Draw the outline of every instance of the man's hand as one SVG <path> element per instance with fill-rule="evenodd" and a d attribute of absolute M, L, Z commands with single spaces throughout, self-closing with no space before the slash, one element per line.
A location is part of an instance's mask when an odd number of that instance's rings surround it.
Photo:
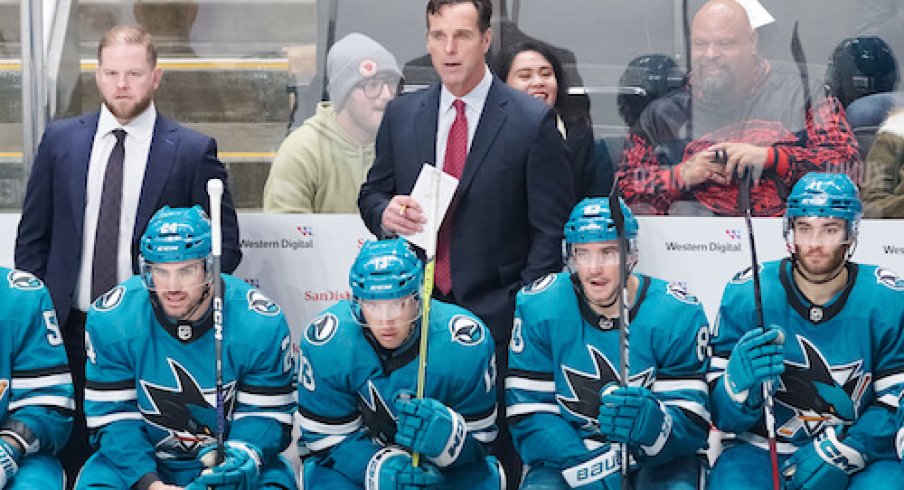
<path fill-rule="evenodd" d="M 849 477 L 866 466 L 867 461 L 862 447 L 854 441 L 849 439 L 843 440 L 838 437 L 834 428 L 830 427 L 814 439 L 812 443 L 797 450 L 783 465 L 782 474 L 785 479 L 785 489 L 790 490 L 843 490 L 848 487 Z"/>
<path fill-rule="evenodd" d="M 395 441 L 413 451 L 422 453 L 435 464 L 441 467 L 449 466 L 458 458 L 465 444 L 467 432 L 463 416 L 433 398 L 409 399 L 398 398 L 395 403 L 398 417 Z"/>
<path fill-rule="evenodd" d="M 248 443 L 226 442 L 225 451 L 226 455 L 224 461 L 216 466 L 216 445 L 211 445 L 202 450 L 198 457 L 207 468 L 196 479 L 186 486 L 186 490 L 256 490 L 261 464 L 260 457 L 260 451 Z"/>
<path fill-rule="evenodd" d="M 147 490 L 183 490 L 183 487 L 180 487 L 164 483 L 161 481 L 157 481 L 150 484 Z"/>
<path fill-rule="evenodd" d="M 705 150 L 695 154 L 681 164 L 679 167 L 680 176 L 684 183 L 685 188 L 690 188 L 701 184 L 710 182 L 723 185 L 727 185 L 730 181 L 730 174 L 725 173 L 725 166 L 715 161 L 713 153 Z"/>
<path fill-rule="evenodd" d="M 753 172 L 754 182 L 758 181 L 762 175 L 771 148 L 744 143 L 719 143 L 711 146 L 701 153 L 709 153 L 714 161 L 723 159 L 724 169 L 724 176 L 730 180 L 734 177 L 740 180 L 748 169 Z M 721 158 L 716 158 L 717 153 Z"/>
<path fill-rule="evenodd" d="M 389 202 L 383 212 L 381 220 L 381 226 L 385 231 L 401 235 L 410 235 L 422 231 L 424 226 L 427 222 L 423 209 L 417 201 L 410 196 L 404 195 L 396 195 Z"/>
<path fill-rule="evenodd" d="M 760 394 L 762 383 L 768 380 L 773 380 L 784 372 L 784 354 L 783 350 L 784 336 L 781 327 L 771 324 L 765 330 L 758 328 L 751 329 L 743 335 L 732 350 L 724 375 L 723 382 L 731 398 L 739 404 L 745 403 L 749 394 L 754 393 L 755 406 L 761 401 Z"/>
<path fill-rule="evenodd" d="M 415 490 L 432 487 L 441 483 L 443 478 L 439 471 L 428 462 L 421 461 L 418 467 L 412 466 L 411 455 L 402 449 L 391 447 L 387 447 L 377 452 L 370 460 L 365 475 L 365 490 Z"/>
<path fill-rule="evenodd" d="M 607 436 L 608 440 L 633 445 L 652 446 L 661 440 L 659 447 L 671 433 L 671 418 L 660 403 L 649 389 L 635 386 L 619 387 L 612 382 L 603 389 L 598 418 L 601 433 Z"/>

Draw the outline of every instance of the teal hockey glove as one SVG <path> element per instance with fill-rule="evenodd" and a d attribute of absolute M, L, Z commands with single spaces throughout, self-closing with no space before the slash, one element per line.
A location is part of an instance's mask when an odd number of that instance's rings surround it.
<path fill-rule="evenodd" d="M 865 468 L 867 460 L 862 445 L 851 439 L 847 439 L 842 442 L 838 439 L 835 429 L 830 427 L 814 439 L 812 443 L 797 450 L 784 464 L 782 471 L 786 483 L 785 490 L 842 490 L 847 489 L 850 475 Z"/>
<path fill-rule="evenodd" d="M 567 459 L 561 466 L 561 473 L 565 481 L 570 487 L 585 490 L 621 490 L 621 466 L 619 448 L 611 443 L 603 446 L 578 457 Z"/>
<path fill-rule="evenodd" d="M 665 408 L 649 389 L 642 387 L 619 387 L 612 382 L 603 389 L 598 418 L 601 433 L 611 441 L 641 446 L 650 455 L 658 454 L 671 432 L 672 419 Z"/>
<path fill-rule="evenodd" d="M 783 351 L 784 335 L 780 327 L 773 324 L 764 331 L 758 328 L 749 331 L 744 334 L 732 350 L 724 376 L 724 386 L 729 395 L 736 403 L 744 404 L 753 389 L 759 396 L 761 390 L 761 383 L 776 378 L 784 372 L 784 355 Z M 755 405 L 760 403 L 757 397 Z"/>
<path fill-rule="evenodd" d="M 17 462 L 22 455 L 22 451 L 19 450 L 7 441 L 0 438 L 0 488 L 4 488 L 7 484 L 14 476 L 18 470 L 18 466 Z"/>
<path fill-rule="evenodd" d="M 399 444 L 422 454 L 439 467 L 445 467 L 454 463 L 459 456 L 465 444 L 467 431 L 463 417 L 455 411 L 436 400 L 431 398 L 413 399 L 398 398 L 395 403 L 398 416 L 395 441 Z"/>
<path fill-rule="evenodd" d="M 440 484 L 442 480 L 442 476 L 434 466 L 422 460 L 417 468 L 411 465 L 411 454 L 401 449 L 393 447 L 389 447 L 380 450 L 371 458 L 366 469 L 365 482 L 365 490 L 417 490 Z"/>
<path fill-rule="evenodd" d="M 198 456 L 207 468 L 195 479 L 184 490 L 256 490 L 261 464 L 260 451 L 251 444 L 242 442 L 225 442 L 225 448 L 226 457 L 221 465 L 215 465 L 216 455 L 216 446 L 212 445 L 203 449 Z"/>

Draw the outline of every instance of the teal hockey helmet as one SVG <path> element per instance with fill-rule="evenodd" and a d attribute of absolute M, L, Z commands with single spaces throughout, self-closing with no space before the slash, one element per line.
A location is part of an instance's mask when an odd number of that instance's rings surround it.
<path fill-rule="evenodd" d="M 212 248 L 211 225 L 204 210 L 199 205 L 189 208 L 172 208 L 165 206 L 154 214 L 149 222 L 140 242 L 140 252 L 143 260 L 149 263 L 160 263 L 179 262 L 210 257 Z"/>
<path fill-rule="evenodd" d="M 352 266 L 349 276 L 349 283 L 354 297 L 361 300 L 379 300 L 396 299 L 417 293 L 423 278 L 423 263 L 403 238 L 365 242 Z"/>
<path fill-rule="evenodd" d="M 784 223 L 784 231 L 787 239 L 793 229 L 793 219 L 804 217 L 837 218 L 845 220 L 848 225 L 848 240 L 852 241 L 856 240 L 862 215 L 862 206 L 856 186 L 848 175 L 841 173 L 824 173 L 810 172 L 802 177 L 794 186 L 787 200 L 787 206 Z"/>
<path fill-rule="evenodd" d="M 572 211 L 565 225 L 564 232 L 566 244 L 601 242 L 616 240 L 618 236 L 609 205 L 609 199 L 604 197 L 588 197 L 579 202 Z M 635 240 L 639 231 L 638 223 L 630 209 L 620 198 L 619 202 L 625 222 L 625 237 L 629 241 Z"/>

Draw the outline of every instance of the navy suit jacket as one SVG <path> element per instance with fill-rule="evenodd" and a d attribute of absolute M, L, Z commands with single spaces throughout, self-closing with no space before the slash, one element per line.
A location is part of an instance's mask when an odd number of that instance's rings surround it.
<path fill-rule="evenodd" d="M 511 88 L 494 76 L 467 158 L 459 186 L 456 191 L 450 257 L 453 297 L 456 302 L 480 316 L 490 328 L 499 348 L 505 348 L 510 334 L 515 295 L 520 287 L 547 273 L 561 271 L 563 228 L 573 204 L 573 185 L 562 138 L 556 127 L 555 113 L 542 102 Z M 382 213 L 393 195 L 410 193 L 424 162 L 434 164 L 440 85 L 436 84 L 427 89 L 399 97 L 388 104 L 376 141 L 376 159 L 359 194 L 359 209 L 366 225 L 376 236 L 386 236 L 381 224 Z"/>
<path fill-rule="evenodd" d="M 99 117 L 97 112 L 50 123 L 43 136 L 29 178 L 15 245 L 15 264 L 17 268 L 34 273 L 46 283 L 62 326 L 66 323 L 72 304 L 80 267 L 88 168 Z M 206 180 L 216 177 L 227 183 L 227 172 L 217 157 L 216 142 L 211 138 L 157 115 L 133 231 L 132 248 L 133 273 L 138 273 L 138 243 L 151 216 L 163 206 L 184 207 L 200 204 L 209 212 L 209 202 L 206 190 Z M 237 219 L 228 186 L 224 193 L 222 213 L 223 243 L 222 271 L 231 272 L 237 267 L 241 257 Z"/>

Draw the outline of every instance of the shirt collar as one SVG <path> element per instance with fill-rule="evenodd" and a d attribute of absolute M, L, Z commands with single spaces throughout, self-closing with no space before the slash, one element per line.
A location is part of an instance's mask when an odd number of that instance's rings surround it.
<path fill-rule="evenodd" d="M 152 101 L 148 108 L 142 113 L 125 125 L 121 125 L 105 104 L 102 104 L 98 123 L 97 134 L 103 136 L 118 128 L 123 128 L 130 135 L 140 141 L 145 141 L 151 137 L 153 133 L 154 126 L 157 116 L 155 105 Z"/>
<path fill-rule="evenodd" d="M 481 80 L 470 92 L 459 98 L 464 101 L 467 107 L 477 111 L 480 114 L 484 105 L 493 80 L 492 74 L 488 67 L 484 65 L 485 71 Z M 439 104 L 440 115 L 451 109 L 453 103 L 458 97 L 454 96 L 446 87 L 445 85 L 441 85 L 440 106 Z"/>

